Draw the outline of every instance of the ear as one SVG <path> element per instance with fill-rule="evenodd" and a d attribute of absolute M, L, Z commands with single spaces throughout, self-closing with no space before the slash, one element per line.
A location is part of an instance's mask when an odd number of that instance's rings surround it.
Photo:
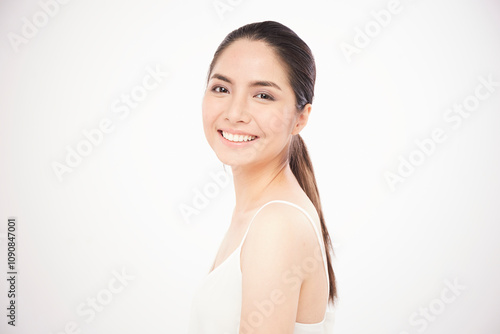
<path fill-rule="evenodd" d="M 299 133 L 306 125 L 310 114 L 312 109 L 312 105 L 309 103 L 304 106 L 303 110 L 297 119 L 291 134 L 294 135 L 299 134 Z"/>

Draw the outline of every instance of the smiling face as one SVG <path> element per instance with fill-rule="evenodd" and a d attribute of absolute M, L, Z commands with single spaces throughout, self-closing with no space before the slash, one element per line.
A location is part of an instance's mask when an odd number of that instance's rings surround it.
<path fill-rule="evenodd" d="M 254 164 L 265 164 L 271 161 L 280 161 L 284 158 L 292 135 L 298 133 L 305 124 L 300 118 L 295 106 L 296 100 L 285 69 L 280 60 L 271 47 L 261 41 L 250 41 L 246 39 L 241 39 L 234 42 L 223 51 L 212 70 L 202 102 L 202 111 L 204 131 L 208 142 L 222 163 L 233 167 Z"/>

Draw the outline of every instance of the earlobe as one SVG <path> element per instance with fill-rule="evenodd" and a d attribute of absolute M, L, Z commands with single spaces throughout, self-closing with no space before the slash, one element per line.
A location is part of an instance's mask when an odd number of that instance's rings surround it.
<path fill-rule="evenodd" d="M 312 110 L 312 105 L 309 103 L 304 106 L 304 108 L 299 116 L 292 132 L 292 136 L 293 135 L 299 134 L 301 130 L 305 127 L 308 121 L 309 116 Z"/>

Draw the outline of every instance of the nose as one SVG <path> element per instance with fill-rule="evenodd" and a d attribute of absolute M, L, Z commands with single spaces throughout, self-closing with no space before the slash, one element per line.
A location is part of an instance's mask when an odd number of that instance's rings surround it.
<path fill-rule="evenodd" d="M 250 115 L 248 112 L 248 106 L 246 97 L 242 95 L 233 94 L 227 107 L 225 114 L 225 119 L 229 120 L 232 123 L 236 123 L 240 122 L 247 123 L 250 121 Z"/>

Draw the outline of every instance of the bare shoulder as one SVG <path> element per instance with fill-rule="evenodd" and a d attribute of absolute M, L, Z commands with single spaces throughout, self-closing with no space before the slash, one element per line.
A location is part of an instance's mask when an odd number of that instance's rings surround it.
<path fill-rule="evenodd" d="M 273 202 L 268 204 L 260 210 L 260 211 L 254 218 L 253 224 L 257 225 L 257 228 L 284 229 L 294 232 L 298 232 L 307 230 L 311 227 L 311 223 L 309 219 L 302 210 L 304 210 L 311 216 L 310 210 L 302 203 L 297 204 L 290 201 L 284 201 L 288 203 L 280 202 Z"/>
<path fill-rule="evenodd" d="M 284 332 L 283 326 L 287 326 L 287 330 L 292 330 L 296 319 L 301 287 L 310 274 L 301 268 L 305 258 L 310 256 L 310 249 L 316 240 L 309 220 L 300 209 L 286 203 L 274 202 L 266 205 L 255 215 L 242 246 L 240 260 L 242 279 L 242 300 L 240 324 L 243 324 L 254 316 L 255 312 L 260 310 L 260 305 L 265 304 L 272 308 L 259 329 L 259 333 L 269 333 Z"/>
<path fill-rule="evenodd" d="M 292 263 L 299 262 L 305 257 L 309 256 L 317 244 L 317 239 L 314 230 L 308 217 L 298 208 L 287 203 L 279 202 L 273 202 L 262 208 L 255 217 L 248 231 L 242 250 L 242 263 L 246 261 L 253 261 L 257 260 L 257 254 L 266 255 L 271 257 L 284 263 Z M 310 214 L 310 210 L 304 208 L 307 213 L 314 219 L 316 218 Z"/>

